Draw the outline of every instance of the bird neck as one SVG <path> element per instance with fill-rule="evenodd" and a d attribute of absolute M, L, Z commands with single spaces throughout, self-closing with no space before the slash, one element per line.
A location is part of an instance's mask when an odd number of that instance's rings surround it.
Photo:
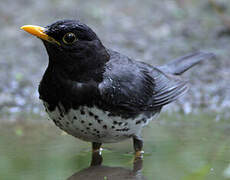
<path fill-rule="evenodd" d="M 80 51 L 76 51 L 68 52 L 58 50 L 54 48 L 47 47 L 47 51 L 49 55 L 49 64 L 47 70 L 49 71 L 56 72 L 58 76 L 62 76 L 62 78 L 74 81 L 81 82 L 93 81 L 100 82 L 103 80 L 103 74 L 105 70 L 106 63 L 109 61 L 110 57 L 109 53 L 107 51 L 101 44 L 100 48 L 98 44 L 97 49 L 95 49 L 91 48 Z"/>
<path fill-rule="evenodd" d="M 105 63 L 103 63 L 99 65 L 96 67 L 87 67 L 83 65 L 74 64 L 70 63 L 58 63 L 54 64 L 50 63 L 49 67 L 47 69 L 48 72 L 53 72 L 48 74 L 50 74 L 49 76 L 54 76 L 60 81 L 74 81 L 82 83 L 85 83 L 90 81 L 94 81 L 98 83 L 102 81 L 103 80 L 103 76 L 105 69 Z"/>

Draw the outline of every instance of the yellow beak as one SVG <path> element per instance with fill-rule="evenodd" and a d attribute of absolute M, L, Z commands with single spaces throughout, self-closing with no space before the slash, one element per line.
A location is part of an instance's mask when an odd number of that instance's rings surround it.
<path fill-rule="evenodd" d="M 61 45 L 60 43 L 53 38 L 49 36 L 44 32 L 45 30 L 45 28 L 39 26 L 29 25 L 25 25 L 20 28 L 27 32 L 39 38 L 52 43 L 57 43 L 55 44 Z"/>

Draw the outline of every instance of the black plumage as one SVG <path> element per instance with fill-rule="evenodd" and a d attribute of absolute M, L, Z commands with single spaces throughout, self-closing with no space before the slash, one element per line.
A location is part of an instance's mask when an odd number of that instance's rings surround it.
<path fill-rule="evenodd" d="M 116 138 L 119 136 L 134 137 L 134 147 L 136 152 L 140 151 L 142 147 L 142 142 L 140 138 L 140 134 L 141 128 L 149 122 L 149 119 L 159 112 L 163 106 L 174 101 L 188 90 L 188 86 L 187 82 L 178 76 L 191 67 L 203 60 L 212 57 L 213 53 L 196 52 L 175 60 L 163 66 L 155 67 L 145 63 L 136 61 L 126 56 L 105 47 L 95 33 L 86 25 L 78 21 L 72 20 L 58 21 L 46 27 L 42 33 L 49 36 L 45 40 L 41 37 L 49 55 L 49 64 L 43 77 L 39 87 L 40 98 L 45 104 L 50 113 L 58 109 L 59 113 L 69 118 L 68 113 L 73 110 L 81 114 L 80 118 L 85 117 L 85 106 L 89 109 L 96 108 L 95 112 L 90 112 L 89 116 L 93 118 L 98 122 L 94 125 L 90 120 L 90 127 L 80 131 L 89 134 L 91 127 L 94 127 L 94 133 L 97 132 L 97 138 L 91 137 L 82 137 L 82 139 L 101 144 L 108 141 L 102 138 Z M 60 120 L 60 123 L 69 126 L 62 129 L 75 136 L 81 138 L 81 135 L 72 133 L 68 120 Z M 101 115 L 97 110 L 106 114 L 108 119 Z M 135 127 L 129 125 L 133 122 L 138 127 L 135 132 Z M 101 126 L 101 130 L 98 132 L 98 126 Z M 67 125 L 61 121 L 68 121 Z M 115 128 L 119 126 L 125 126 L 122 128 Z M 117 130 L 117 134 L 112 135 Z M 77 131 L 81 129 L 76 127 Z M 116 118 L 120 119 L 115 121 Z"/>

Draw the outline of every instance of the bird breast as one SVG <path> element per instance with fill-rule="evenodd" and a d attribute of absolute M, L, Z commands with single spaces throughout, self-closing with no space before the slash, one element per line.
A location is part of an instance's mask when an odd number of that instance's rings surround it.
<path fill-rule="evenodd" d="M 62 105 L 61 104 L 52 111 L 50 111 L 46 102 L 43 103 L 49 116 L 58 127 L 69 134 L 85 141 L 106 143 L 117 142 L 129 138 L 133 136 L 139 136 L 141 132 L 142 127 L 148 124 L 152 118 L 147 119 L 144 115 L 140 115 L 134 119 L 123 119 L 117 116 L 111 116 L 109 112 L 101 110 L 96 107 L 92 107 L 82 106 L 77 109 L 70 109 L 66 114 Z"/>

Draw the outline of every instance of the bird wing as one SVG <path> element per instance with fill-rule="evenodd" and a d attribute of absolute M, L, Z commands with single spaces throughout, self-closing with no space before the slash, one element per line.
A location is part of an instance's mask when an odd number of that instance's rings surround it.
<path fill-rule="evenodd" d="M 164 74 L 164 73 L 156 68 L 155 67 L 151 73 L 154 80 L 155 85 L 152 98 L 151 99 L 152 103 L 150 103 L 152 108 L 162 106 L 170 103 L 174 101 L 179 97 L 185 93 L 188 89 L 189 88 L 188 83 L 177 76 L 169 75 Z"/>
<path fill-rule="evenodd" d="M 120 55 L 117 54 L 108 65 L 105 72 L 104 77 L 104 81 L 99 84 L 99 90 L 103 101 L 106 105 L 109 111 L 115 114 L 119 114 L 136 115 L 144 111 L 159 111 L 162 107 L 162 106 L 174 101 L 188 89 L 187 83 L 178 77 L 164 74 L 163 72 L 158 69 L 144 63 L 134 61 L 124 57 L 120 58 Z"/>

